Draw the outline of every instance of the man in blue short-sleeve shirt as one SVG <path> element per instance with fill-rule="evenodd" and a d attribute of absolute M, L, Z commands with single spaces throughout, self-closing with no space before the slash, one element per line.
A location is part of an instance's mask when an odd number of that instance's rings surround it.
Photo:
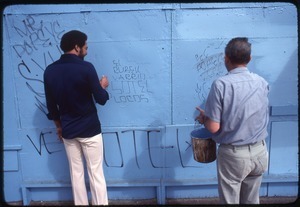
<path fill-rule="evenodd" d="M 263 173 L 267 170 L 268 162 L 268 154 L 265 142 L 267 135 L 267 127 L 269 119 L 268 104 L 268 96 L 269 90 L 268 83 L 261 77 L 256 74 L 252 73 L 247 69 L 247 65 L 251 59 L 251 45 L 246 38 L 235 38 L 230 40 L 225 49 L 225 65 L 228 71 L 228 74 L 217 79 L 212 84 L 205 106 L 205 111 L 197 107 L 201 114 L 196 119 L 206 127 L 212 134 L 213 140 L 220 144 L 218 150 L 217 162 L 219 193 L 220 202 L 224 204 L 259 204 L 259 191 Z"/>
<path fill-rule="evenodd" d="M 268 93 L 268 84 L 264 79 L 257 75 L 250 72 L 247 68 L 242 66 L 229 71 L 228 74 L 214 81 L 206 102 L 205 111 L 205 115 L 215 122 L 222 123 L 222 130 L 218 131 L 218 133 L 214 134 L 214 139 L 217 143 L 236 145 L 241 145 L 254 143 L 263 140 L 267 137 L 267 133 L 268 115 L 267 111 L 268 107 L 268 99 L 266 98 Z"/>

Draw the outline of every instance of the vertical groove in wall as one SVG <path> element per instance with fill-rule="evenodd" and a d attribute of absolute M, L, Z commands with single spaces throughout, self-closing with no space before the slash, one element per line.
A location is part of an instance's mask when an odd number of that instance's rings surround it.
<path fill-rule="evenodd" d="M 269 127 L 268 131 L 269 135 L 269 142 L 267 146 L 268 152 L 268 159 L 269 157 L 268 161 L 269 159 L 268 164 L 268 169 L 266 173 L 265 174 L 269 175 L 270 173 L 270 163 L 271 147 L 271 141 L 270 137 L 272 136 L 272 121 L 269 120 L 270 124 L 269 122 Z M 269 196 L 269 183 L 267 183 L 266 190 L 266 196 Z"/>
<path fill-rule="evenodd" d="M 171 122 L 172 126 L 174 123 L 173 104 L 173 19 L 174 11 L 176 12 L 176 10 L 172 10 L 171 11 L 171 15 L 170 13 L 171 18 L 171 22 L 170 29 L 171 30 L 170 37 L 170 45 L 171 43 L 170 47 L 171 47 L 170 53 L 171 52 L 170 56 L 171 60 L 170 70 L 171 70 L 170 74 L 171 82 Z"/>
<path fill-rule="evenodd" d="M 268 165 L 268 170 L 267 174 L 270 174 L 270 162 L 271 148 L 271 141 L 270 137 L 272 136 L 272 121 L 269 120 L 270 124 L 269 122 L 269 127 L 268 131 L 269 135 L 267 138 L 269 138 L 268 151 L 269 160 Z"/>

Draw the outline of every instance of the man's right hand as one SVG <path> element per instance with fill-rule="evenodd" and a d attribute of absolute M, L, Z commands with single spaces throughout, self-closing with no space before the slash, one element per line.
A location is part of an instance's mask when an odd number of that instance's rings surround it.
<path fill-rule="evenodd" d="M 106 89 L 108 87 L 109 83 L 109 82 L 106 76 L 103 75 L 101 79 L 100 80 L 100 84 L 103 89 Z"/>
<path fill-rule="evenodd" d="M 197 120 L 200 124 L 204 124 L 205 120 L 206 116 L 205 118 L 205 114 L 204 110 L 197 106 L 196 109 L 201 113 L 194 119 Z"/>

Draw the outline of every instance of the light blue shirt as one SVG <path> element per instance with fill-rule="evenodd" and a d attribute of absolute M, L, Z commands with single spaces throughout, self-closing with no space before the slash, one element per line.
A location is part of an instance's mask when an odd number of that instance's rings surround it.
<path fill-rule="evenodd" d="M 269 89 L 268 84 L 264 79 L 256 74 L 252 73 L 245 67 L 241 67 L 232 70 L 226 75 L 215 80 L 212 85 L 206 102 L 205 113 L 211 120 L 220 123 L 220 130 L 211 137 L 218 143 L 237 145 L 241 145 L 253 143 L 265 139 L 267 136 L 267 127 L 269 119 L 268 98 Z"/>

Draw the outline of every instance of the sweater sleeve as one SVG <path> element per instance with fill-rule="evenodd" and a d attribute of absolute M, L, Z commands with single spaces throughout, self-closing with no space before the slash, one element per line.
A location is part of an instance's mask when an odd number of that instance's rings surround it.
<path fill-rule="evenodd" d="M 88 76 L 91 90 L 94 98 L 97 104 L 103 105 L 109 100 L 109 96 L 107 91 L 101 87 L 97 73 L 93 65 L 91 64 L 90 63 L 90 67 L 91 65 Z"/>
<path fill-rule="evenodd" d="M 47 114 L 47 118 L 50 120 L 60 120 L 60 117 L 58 107 L 52 94 L 48 86 L 46 77 L 45 72 L 44 77 L 44 89 L 45 93 L 46 101 L 47 108 L 49 113 Z"/>

